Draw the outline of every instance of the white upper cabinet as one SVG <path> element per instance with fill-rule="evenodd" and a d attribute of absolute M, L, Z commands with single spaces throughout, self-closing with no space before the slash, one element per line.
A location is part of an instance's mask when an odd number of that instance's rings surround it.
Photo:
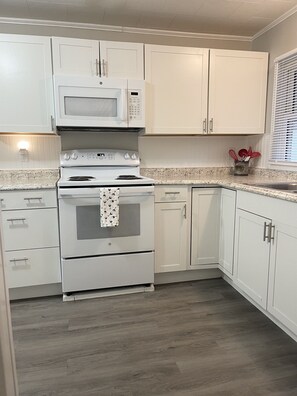
<path fill-rule="evenodd" d="M 53 128 L 52 124 L 54 115 L 53 102 L 52 72 L 51 57 L 50 38 L 34 36 L 11 35 L 1 34 L 0 41 L 0 132 L 41 133 L 53 133 Z"/>
<path fill-rule="evenodd" d="M 266 92 L 267 86 L 267 76 L 268 54 L 260 52 L 227 50 L 210 50 L 209 102 L 208 129 L 208 133 L 219 134 L 263 134 L 265 125 Z"/>
<path fill-rule="evenodd" d="M 143 47 L 143 43 L 128 43 L 120 42 L 100 41 L 101 76 L 105 77 L 119 78 L 140 79 L 144 79 L 144 70 Z"/>
<path fill-rule="evenodd" d="M 208 49 L 152 45 L 145 45 L 145 64 L 147 87 L 147 95 L 146 99 L 147 107 L 147 120 L 146 133 L 151 134 L 167 134 L 171 135 L 192 134 L 203 134 L 203 128 L 206 128 L 207 110 L 208 66 Z"/>
<path fill-rule="evenodd" d="M 88 40 L 57 37 L 52 37 L 53 60 L 54 74 L 65 75 L 94 76 L 117 78 L 144 79 L 143 62 L 143 44 L 139 43 L 112 42 L 106 41 Z"/>
<path fill-rule="evenodd" d="M 90 40 L 67 38 L 53 37 L 52 42 L 53 64 L 54 74 L 61 75 L 69 75 L 92 76 L 99 75 L 99 42 L 96 40 Z"/>
<path fill-rule="evenodd" d="M 268 54 L 260 52 L 225 50 L 213 50 L 194 48 L 145 45 L 145 65 L 147 86 L 147 111 L 148 119 L 146 133 L 151 134 L 179 134 L 264 134 L 266 99 Z"/>

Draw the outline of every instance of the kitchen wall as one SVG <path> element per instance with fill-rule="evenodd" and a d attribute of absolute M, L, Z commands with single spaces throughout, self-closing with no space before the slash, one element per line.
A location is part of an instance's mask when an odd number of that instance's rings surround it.
<path fill-rule="evenodd" d="M 125 134 L 104 134 L 66 133 L 60 137 L 52 136 L 34 136 L 26 137 L 30 144 L 29 158 L 25 162 L 19 154 L 17 144 L 19 140 L 23 140 L 23 136 L 0 136 L 0 169 L 15 168 L 19 169 L 32 168 L 52 168 L 58 166 L 60 148 L 66 149 L 75 148 L 95 148 L 99 147 L 137 149 L 137 135 Z M 222 137 L 218 138 L 210 137 L 142 137 L 139 140 L 139 148 L 143 166 L 226 166 L 229 162 L 227 153 L 229 146 L 244 146 L 246 138 L 238 138 Z M 139 42 L 155 44 L 170 45 L 249 50 L 252 46 L 249 41 L 221 38 L 193 37 L 180 37 L 146 34 L 136 34 L 108 31 L 69 28 L 6 24 L 0 23 L 0 33 L 44 35 L 49 36 L 64 36 L 91 39 Z"/>
<path fill-rule="evenodd" d="M 254 40 L 252 44 L 252 49 L 258 51 L 267 51 L 270 55 L 269 67 L 268 88 L 267 113 L 266 114 L 266 132 L 264 136 L 260 137 L 255 137 L 250 140 L 255 148 L 262 152 L 262 157 L 259 163 L 259 166 L 264 167 L 268 167 L 282 169 L 297 170 L 297 167 L 293 168 L 289 167 L 269 165 L 269 156 L 271 137 L 271 124 L 272 102 L 273 89 L 274 67 L 274 59 L 280 55 L 297 48 L 297 13 L 296 13 L 281 23 Z"/>

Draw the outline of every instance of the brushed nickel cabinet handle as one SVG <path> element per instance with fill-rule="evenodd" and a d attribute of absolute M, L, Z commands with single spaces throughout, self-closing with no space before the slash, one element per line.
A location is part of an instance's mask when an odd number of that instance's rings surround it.
<path fill-rule="evenodd" d="M 24 221 L 22 222 L 26 221 L 26 218 L 10 218 L 6 220 L 9 222 L 20 221 Z"/>
<path fill-rule="evenodd" d="M 107 76 L 106 69 L 106 62 L 103 58 L 102 63 L 102 76 Z"/>
<path fill-rule="evenodd" d="M 26 257 L 22 258 L 18 258 L 20 259 L 15 258 L 8 260 L 11 262 L 17 262 L 24 261 L 28 261 L 28 258 Z"/>
<path fill-rule="evenodd" d="M 95 62 L 96 68 L 96 76 L 99 76 L 100 75 L 100 71 L 99 62 L 97 58 Z"/>
<path fill-rule="evenodd" d="M 51 130 L 54 131 L 55 131 L 55 121 L 53 116 L 51 114 Z"/>
<path fill-rule="evenodd" d="M 185 203 L 184 208 L 184 217 L 186 220 L 187 216 L 187 207 Z"/>
<path fill-rule="evenodd" d="M 207 124 L 207 120 L 206 117 L 203 121 L 203 132 L 206 133 L 207 132 L 206 128 Z"/>
<path fill-rule="evenodd" d="M 41 201 L 42 199 L 42 197 L 27 197 L 29 198 L 25 198 L 23 199 L 29 201 L 32 200 L 37 200 Z"/>
<path fill-rule="evenodd" d="M 263 241 L 265 242 L 267 238 L 268 242 L 270 242 L 269 238 L 269 234 L 270 224 L 269 224 L 265 222 L 264 223 L 264 228 Z M 266 232 L 267 228 L 268 230 L 268 235 Z"/>
<path fill-rule="evenodd" d="M 165 192 L 165 195 L 176 194 L 180 194 L 180 192 Z"/>
<path fill-rule="evenodd" d="M 211 118 L 209 124 L 209 131 L 212 132 L 213 132 L 213 122 L 214 124 L 213 118 Z"/>
<path fill-rule="evenodd" d="M 270 223 L 269 228 L 269 242 L 270 242 L 275 239 L 275 225 L 272 225 L 272 223 Z"/>

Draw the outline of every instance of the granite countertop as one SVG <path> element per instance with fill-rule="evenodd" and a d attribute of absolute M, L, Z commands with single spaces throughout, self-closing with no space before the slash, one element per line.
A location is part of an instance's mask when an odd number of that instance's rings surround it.
<path fill-rule="evenodd" d="M 59 169 L 29 169 L 27 170 L 0 170 L 0 190 L 3 191 L 23 190 L 40 189 L 52 189 L 56 188 L 56 183 L 59 177 Z"/>
<path fill-rule="evenodd" d="M 144 176 L 149 177 L 154 179 L 156 185 L 171 185 L 175 184 L 194 185 L 203 187 L 208 186 L 220 186 L 236 190 L 246 191 L 293 202 L 297 202 L 297 194 L 289 192 L 254 186 L 246 183 L 265 183 L 289 181 L 297 182 L 297 172 L 278 171 L 263 169 L 252 169 L 250 176 L 235 176 L 231 175 L 230 168 L 142 168 L 140 173 Z M 56 183 L 59 177 L 59 169 L 29 169 L 27 170 L 0 170 L 0 190 L 5 191 L 39 189 L 51 189 L 56 188 Z"/>
<path fill-rule="evenodd" d="M 230 168 L 171 168 L 173 169 L 166 168 L 160 169 L 154 168 L 142 169 L 141 173 L 145 176 L 153 178 L 156 185 L 171 185 L 173 184 L 194 185 L 203 187 L 208 186 L 220 186 L 236 190 L 240 190 L 259 194 L 288 201 L 297 202 L 297 194 L 290 192 L 261 187 L 254 186 L 251 184 L 258 183 L 289 182 L 297 182 L 297 172 L 278 171 L 263 169 L 254 169 L 249 176 L 234 176 L 230 174 Z"/>

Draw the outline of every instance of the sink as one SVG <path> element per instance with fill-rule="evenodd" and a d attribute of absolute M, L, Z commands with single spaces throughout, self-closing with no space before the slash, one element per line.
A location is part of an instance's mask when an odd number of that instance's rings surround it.
<path fill-rule="evenodd" d="M 279 190 L 284 191 L 288 191 L 292 192 L 297 193 L 297 182 L 279 182 L 275 183 L 245 183 L 248 185 L 257 187 L 261 187 L 266 188 Z"/>

